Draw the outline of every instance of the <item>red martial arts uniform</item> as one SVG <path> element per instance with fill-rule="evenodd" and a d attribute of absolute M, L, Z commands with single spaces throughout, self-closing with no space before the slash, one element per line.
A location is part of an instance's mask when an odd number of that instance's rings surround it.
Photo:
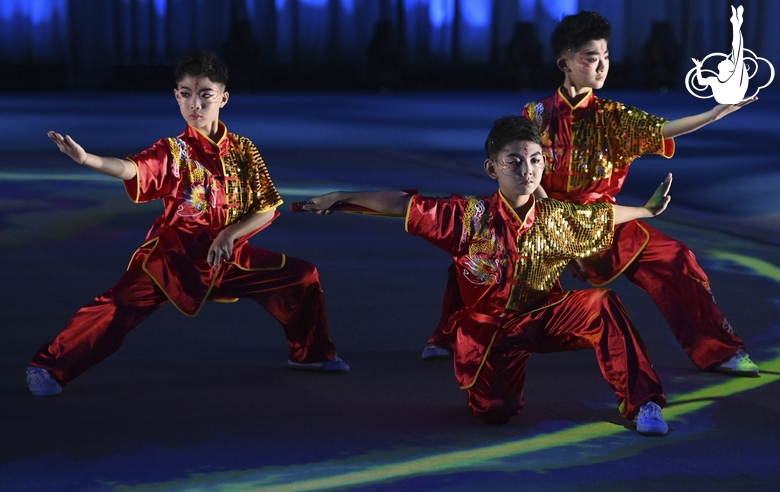
<path fill-rule="evenodd" d="M 612 205 L 607 203 L 582 206 L 546 199 L 534 201 L 526 217 L 520 218 L 499 192 L 487 198 L 455 197 L 443 199 L 414 196 L 409 205 L 406 226 L 409 233 L 422 237 L 452 255 L 455 262 L 453 267 L 464 306 L 450 316 L 445 331 L 454 334 L 453 342 L 455 374 L 461 388 L 468 390 L 468 403 L 475 416 L 494 423 L 503 423 L 522 409 L 526 362 L 530 354 L 593 348 L 596 352 L 603 375 L 615 392 L 621 413 L 631 419 L 643 404 L 652 401 L 664 407 L 665 398 L 659 379 L 653 370 L 645 347 L 616 295 L 606 288 L 563 292 L 557 279 L 571 259 L 588 256 L 609 246 L 612 241 L 614 214 Z"/>
<path fill-rule="evenodd" d="M 648 154 L 659 154 L 670 158 L 674 152 L 674 141 L 663 139 L 663 126 L 668 121 L 621 103 L 596 97 L 592 90 L 576 106 L 572 106 L 559 89 L 556 93 L 537 102 L 527 103 L 522 114 L 539 126 L 547 164 L 541 185 L 550 197 L 565 201 L 582 204 L 605 202 L 613 203 L 627 176 L 630 165 L 635 158 Z M 723 362 L 745 347 L 715 302 L 708 278 L 687 246 L 643 222 L 636 220 L 616 226 L 615 239 L 610 249 L 581 262 L 584 270 L 577 272 L 581 279 L 588 280 L 595 286 L 603 286 L 622 274 L 629 280 L 649 294 L 669 324 L 681 347 L 699 369 L 708 369 Z M 452 345 L 451 335 L 444 331 L 447 316 L 462 304 L 450 271 L 450 278 L 445 296 L 442 319 L 428 343 L 448 348 Z"/>
<path fill-rule="evenodd" d="M 542 182 L 543 187 L 550 197 L 575 203 L 584 204 L 606 201 L 615 203 L 615 196 L 622 188 L 633 160 L 645 154 L 659 154 L 669 158 L 674 154 L 674 140 L 663 138 L 663 126 L 667 121 L 630 106 L 596 97 L 592 90 L 574 107 L 568 102 L 559 89 L 556 93 L 538 102 L 527 103 L 523 114 L 540 127 L 543 148 L 548 160 Z M 622 275 L 649 294 L 669 324 L 681 347 L 698 368 L 707 369 L 723 362 L 745 347 L 715 303 L 708 278 L 687 246 L 641 221 L 636 220 L 616 226 L 615 239 L 611 248 L 582 262 L 584 269 L 582 276 L 596 286 L 603 285 Z"/>
<path fill-rule="evenodd" d="M 170 301 L 184 314 L 195 317 L 207 299 L 225 301 L 250 298 L 262 305 L 282 324 L 289 346 L 289 359 L 294 362 L 319 362 L 333 359 L 335 348 L 329 337 L 322 293 L 316 268 L 308 262 L 250 246 L 247 241 L 254 232 L 235 241 L 233 256 L 214 270 L 207 263 L 207 252 L 220 230 L 249 214 L 274 210 L 283 202 L 271 180 L 261 155 L 249 139 L 233 134 L 220 122 L 220 138 L 216 143 L 190 125 L 179 137 L 158 140 L 151 148 L 127 158 L 137 167 L 137 177 L 124 182 L 128 194 L 135 203 L 163 199 L 164 212 L 155 222 L 144 243 L 132 257 L 127 271 L 115 286 L 82 308 L 54 341 L 43 346 L 33 358 L 31 364 L 47 369 L 60 384 L 64 385 L 117 350 L 129 332 L 166 302 Z"/>

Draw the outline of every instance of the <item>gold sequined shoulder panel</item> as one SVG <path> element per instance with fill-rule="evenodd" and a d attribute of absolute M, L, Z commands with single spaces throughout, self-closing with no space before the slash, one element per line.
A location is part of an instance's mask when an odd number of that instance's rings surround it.
<path fill-rule="evenodd" d="M 238 180 L 230 180 L 226 191 L 228 203 L 238 203 L 239 207 L 231 208 L 226 221 L 226 225 L 234 222 L 248 212 L 260 212 L 277 207 L 282 204 L 282 199 L 275 187 L 262 157 L 255 145 L 248 138 L 230 133 L 231 143 L 227 155 L 222 159 L 226 177 L 235 176 Z"/>
<path fill-rule="evenodd" d="M 614 230 L 614 207 L 609 203 L 605 202 L 588 205 L 581 205 L 550 199 L 539 199 L 537 203 L 537 222 L 541 216 L 540 229 L 539 233 L 545 235 L 548 251 L 568 257 L 588 257 L 607 248 L 611 244 Z"/>
<path fill-rule="evenodd" d="M 664 148 L 663 127 L 667 120 L 649 114 L 637 108 L 614 101 L 594 98 L 594 107 L 572 122 L 570 169 L 572 174 L 568 189 L 577 189 L 593 181 L 609 178 L 615 170 L 626 170 L 636 158 L 646 154 L 663 153 Z"/>
<path fill-rule="evenodd" d="M 601 203 L 590 205 L 578 205 L 550 199 L 539 199 L 536 204 L 536 220 L 529 230 L 517 237 L 518 259 L 515 266 L 514 284 L 507 308 L 518 309 L 553 287 L 569 261 L 573 258 L 590 256 L 609 247 L 612 241 L 614 224 L 614 209 L 610 203 Z"/>
<path fill-rule="evenodd" d="M 571 125 L 571 151 L 569 164 L 570 178 L 568 189 L 580 189 L 597 180 L 608 179 L 617 171 L 626 172 L 634 159 L 646 154 L 663 154 L 664 148 L 663 127 L 667 120 L 647 113 L 632 106 L 606 99 L 594 98 L 592 106 L 576 116 Z"/>
<path fill-rule="evenodd" d="M 623 154 L 634 158 L 648 154 L 661 153 L 664 149 L 663 127 L 668 119 L 655 116 L 635 107 L 610 100 L 604 100 L 596 99 L 607 119 L 605 123 L 615 134 L 615 138 L 623 140 Z"/>

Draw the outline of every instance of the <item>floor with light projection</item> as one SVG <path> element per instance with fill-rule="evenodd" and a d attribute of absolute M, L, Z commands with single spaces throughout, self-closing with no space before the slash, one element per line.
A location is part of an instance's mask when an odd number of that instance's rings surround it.
<path fill-rule="evenodd" d="M 544 93 L 487 92 L 390 94 L 233 94 L 222 116 L 231 131 L 248 136 L 258 145 L 286 202 L 281 218 L 251 241 L 258 246 L 306 259 L 318 266 L 325 290 L 332 337 L 352 370 L 343 376 L 287 370 L 283 332 L 265 311 L 252 303 L 210 304 L 193 320 L 167 305 L 133 332 L 119 352 L 68 385 L 58 397 L 37 398 L 28 394 L 23 372 L 34 351 L 55 336 L 77 309 L 114 284 L 160 210 L 159 204 L 133 205 L 118 182 L 84 171 L 59 152 L 45 135 L 51 129 L 70 134 L 90 152 L 120 157 L 145 148 L 160 137 L 176 135 L 184 128 L 172 95 L 120 94 L 31 94 L 0 97 L 4 137 L 0 142 L 0 256 L 2 260 L 2 329 L 0 333 L 0 489 L 7 491 L 315 491 L 328 490 L 413 491 L 598 490 L 776 490 L 780 472 L 780 202 L 780 164 L 776 155 L 780 94 L 762 93 L 760 101 L 696 133 L 678 138 L 675 158 L 647 157 L 635 162 L 621 201 L 634 204 L 649 196 L 668 171 L 675 174 L 670 211 L 652 224 L 690 245 L 709 276 L 716 299 L 763 372 L 759 378 L 737 378 L 697 370 L 675 342 L 668 327 L 647 296 L 622 278 L 613 284 L 647 344 L 670 401 L 664 412 L 672 431 L 663 438 L 640 437 L 623 421 L 591 351 L 532 356 L 528 369 L 525 409 L 506 426 L 487 426 L 471 416 L 454 379 L 451 360 L 422 361 L 419 355 L 438 317 L 449 258 L 421 240 L 406 235 L 401 220 L 336 214 L 328 216 L 289 213 L 289 204 L 329 189 L 418 189 L 427 194 L 490 194 L 495 184 L 482 174 L 482 145 L 493 120 Z M 686 93 L 605 92 L 601 94 L 673 119 L 710 108 Z M 567 288 L 586 287 L 564 274 Z"/>

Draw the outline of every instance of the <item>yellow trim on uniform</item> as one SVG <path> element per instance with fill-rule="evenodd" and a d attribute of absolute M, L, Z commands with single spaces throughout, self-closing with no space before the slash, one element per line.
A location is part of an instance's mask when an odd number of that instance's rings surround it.
<path fill-rule="evenodd" d="M 496 329 L 488 345 L 478 368 L 471 383 L 460 387 L 460 389 L 465 390 L 471 388 L 476 382 L 484 365 L 485 364 L 496 337 L 500 330 L 505 328 L 508 323 Z M 534 312 L 554 306 L 564 301 L 571 293 L 571 291 L 565 291 L 564 296 L 555 302 L 547 304 L 523 313 L 519 316 L 526 316 Z M 513 320 L 517 318 L 516 316 Z"/>
<path fill-rule="evenodd" d="M 136 184 L 136 196 L 134 197 L 128 195 L 131 200 L 135 203 L 139 203 L 140 195 L 140 175 L 139 168 L 137 162 L 131 159 L 127 158 L 127 160 L 133 164 L 135 168 L 136 172 L 135 178 Z"/>
<path fill-rule="evenodd" d="M 255 211 L 252 212 L 255 213 L 262 213 L 266 212 L 270 210 L 274 210 L 276 209 L 284 203 L 282 199 L 280 199 L 276 204 L 270 205 L 263 209 Z"/>
<path fill-rule="evenodd" d="M 129 268 L 135 258 L 141 249 L 154 244 L 145 258 L 142 263 L 142 269 L 153 281 L 175 307 L 183 314 L 190 317 L 195 317 L 199 313 L 206 301 L 225 303 L 236 303 L 240 298 L 225 298 L 209 299 L 210 293 L 213 287 L 219 272 L 215 272 L 204 298 L 197 310 L 192 314 L 187 313 L 182 310 L 163 287 L 159 283 L 155 277 L 147 270 L 146 263 L 157 244 L 159 237 L 155 237 L 141 245 L 133 254 L 127 268 Z M 225 264 L 234 266 L 243 271 L 270 271 L 279 270 L 285 267 L 286 263 L 286 255 L 282 253 L 282 260 L 279 266 L 264 268 L 244 268 L 239 264 L 232 262 L 223 261 Z"/>
<path fill-rule="evenodd" d="M 202 136 L 209 142 L 215 146 L 219 148 L 219 144 L 228 136 L 228 132 L 225 124 L 220 120 L 218 120 L 218 130 L 224 130 L 224 131 L 217 142 L 213 141 L 207 134 L 200 129 L 193 126 L 190 127 L 197 132 Z M 224 173 L 224 166 L 223 168 L 223 175 Z"/>
<path fill-rule="evenodd" d="M 663 138 L 663 129 L 670 120 L 666 120 L 662 126 L 661 133 L 663 140 L 662 144 L 663 148 L 661 155 L 666 158 L 669 159 L 673 157 L 675 153 L 676 149 L 676 143 L 674 138 Z M 670 143 L 670 151 L 667 155 L 667 148 L 666 143 L 667 139 Z"/>
<path fill-rule="evenodd" d="M 498 333 L 501 328 L 497 328 L 494 332 L 489 343 L 487 347 L 484 355 L 477 370 L 471 383 L 467 385 L 461 386 L 460 385 L 460 389 L 465 390 L 469 389 L 475 384 L 484 365 L 485 364 L 490 351 L 493 345 L 493 343 Z"/>
<path fill-rule="evenodd" d="M 503 194 L 499 188 L 498 193 L 500 197 L 507 207 L 511 210 L 513 214 L 517 219 L 520 224 L 521 228 L 525 225 L 529 215 L 534 208 L 536 199 L 532 192 L 529 196 L 529 200 L 531 204 L 522 220 L 506 198 Z"/>
<path fill-rule="evenodd" d="M 601 283 L 596 283 L 589 280 L 590 284 L 595 287 L 601 287 L 606 285 L 613 281 L 618 277 L 633 263 L 646 247 L 649 242 L 650 238 L 650 234 L 648 230 L 643 227 L 641 223 L 637 222 L 637 226 L 645 232 L 646 238 L 644 242 L 631 259 L 625 266 L 618 271 L 609 279 L 605 282 Z"/>
<path fill-rule="evenodd" d="M 571 112 L 590 99 L 593 93 L 593 89 L 591 87 L 586 94 L 576 105 L 572 106 L 567 98 L 562 91 L 562 86 L 558 88 L 559 97 L 569 106 Z M 568 176 L 566 182 L 566 192 L 570 193 L 572 189 L 571 181 L 573 176 L 573 172 L 572 167 L 573 163 L 572 154 L 575 148 L 570 148 L 568 151 Z M 555 150 L 553 147 L 552 151 L 554 154 Z"/>
<path fill-rule="evenodd" d="M 217 270 L 212 277 L 211 282 L 202 301 L 194 313 L 190 314 L 182 310 L 173 299 L 168 292 L 164 289 L 153 275 L 147 270 L 146 266 L 147 262 L 158 243 L 159 238 L 155 238 L 144 244 L 144 246 L 154 242 L 154 245 L 142 263 L 142 269 L 153 281 L 175 307 L 183 314 L 190 317 L 194 317 L 198 315 L 208 297 L 218 276 L 219 268 L 221 268 L 221 263 L 218 267 Z"/>
<path fill-rule="evenodd" d="M 561 303 L 562 302 L 570 295 L 572 291 L 565 291 L 563 297 L 557 301 L 549 304 L 546 304 L 542 306 L 523 313 L 523 316 L 548 308 Z"/>
<path fill-rule="evenodd" d="M 234 266 L 243 271 L 253 272 L 258 271 L 273 271 L 282 269 L 286 264 L 286 255 L 281 253 L 282 259 L 281 263 L 279 266 L 263 268 L 245 268 L 238 264 L 234 262 L 223 261 L 225 264 Z"/>
<path fill-rule="evenodd" d="M 590 98 L 593 93 L 593 88 L 589 88 L 587 93 L 581 99 L 577 104 L 572 106 L 568 99 L 562 90 L 563 86 L 559 86 L 558 91 L 559 95 L 564 102 L 569 106 L 570 110 L 576 109 L 586 101 Z"/>
<path fill-rule="evenodd" d="M 415 196 L 420 196 L 418 195 L 412 195 L 409 199 L 407 203 L 407 209 L 405 215 L 404 221 L 405 225 L 405 232 L 409 233 L 408 226 L 409 216 L 411 209 L 412 203 Z"/>
<path fill-rule="evenodd" d="M 133 254 L 132 253 L 130 261 L 127 266 L 125 270 L 129 270 L 130 266 L 137 255 L 141 249 L 154 243 L 158 241 L 160 237 L 155 237 L 147 241 L 137 248 Z"/>
<path fill-rule="evenodd" d="M 240 265 L 233 262 L 229 262 L 225 261 L 224 263 L 234 266 L 243 271 L 264 271 L 279 270 L 283 268 L 286 264 L 286 255 L 282 254 L 282 260 L 281 264 L 277 267 L 261 268 L 252 269 L 248 268 L 244 268 Z M 240 298 L 234 297 L 224 297 L 220 298 L 208 298 L 205 300 L 213 302 L 229 304 L 238 302 Z"/>

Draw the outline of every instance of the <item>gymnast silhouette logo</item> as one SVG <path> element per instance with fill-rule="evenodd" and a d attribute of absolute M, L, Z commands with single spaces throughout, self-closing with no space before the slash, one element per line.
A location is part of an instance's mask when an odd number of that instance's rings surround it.
<path fill-rule="evenodd" d="M 752 98 L 758 94 L 759 90 L 769 85 L 774 77 L 774 69 L 771 63 L 764 58 L 758 56 L 750 50 L 744 47 L 741 31 L 744 9 L 742 5 L 736 9 L 731 5 L 732 14 L 730 21 L 732 25 L 732 50 L 730 54 L 716 53 L 710 54 L 701 61 L 692 58 L 695 67 L 688 72 L 685 79 L 685 84 L 688 91 L 696 97 L 705 99 L 711 97 L 721 104 L 737 104 L 743 100 Z M 752 94 L 746 97 L 750 79 L 757 75 L 762 61 L 769 67 L 769 78 L 766 83 L 756 88 Z M 722 59 L 717 66 L 718 72 L 701 68 L 709 58 Z M 708 86 L 713 94 L 703 96 L 696 92 L 706 92 Z"/>

